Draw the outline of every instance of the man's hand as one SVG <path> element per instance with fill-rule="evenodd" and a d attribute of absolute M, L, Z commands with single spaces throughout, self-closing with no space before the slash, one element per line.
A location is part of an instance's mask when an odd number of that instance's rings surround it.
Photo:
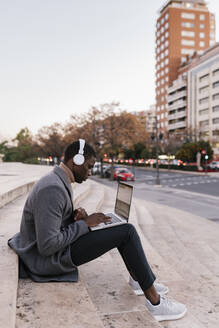
<path fill-rule="evenodd" d="M 75 210 L 74 213 L 74 221 L 83 220 L 85 220 L 88 215 L 86 211 L 84 210 L 86 209 L 80 208 L 79 208 Z"/>
<path fill-rule="evenodd" d="M 106 222 L 110 222 L 111 220 L 111 218 L 107 216 L 102 213 L 94 213 L 90 215 L 85 218 L 84 220 L 88 227 L 94 227 L 101 223 Z"/>

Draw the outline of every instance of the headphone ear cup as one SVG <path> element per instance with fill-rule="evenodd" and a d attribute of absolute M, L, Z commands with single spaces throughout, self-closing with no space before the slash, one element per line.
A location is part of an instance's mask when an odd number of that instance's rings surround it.
<path fill-rule="evenodd" d="M 80 165 L 84 164 L 84 162 L 85 160 L 83 155 L 81 154 L 77 154 L 73 157 L 73 161 L 76 165 Z"/>

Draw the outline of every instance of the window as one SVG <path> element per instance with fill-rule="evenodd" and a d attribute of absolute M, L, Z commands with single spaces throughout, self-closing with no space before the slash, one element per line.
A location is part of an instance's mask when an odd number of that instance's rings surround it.
<path fill-rule="evenodd" d="M 166 20 L 167 20 L 169 16 L 168 12 L 167 14 L 166 12 L 165 19 Z"/>
<path fill-rule="evenodd" d="M 168 58 L 165 59 L 165 64 L 167 65 L 169 62 Z"/>
<path fill-rule="evenodd" d="M 200 24 L 200 28 L 203 29 L 205 28 L 205 25 L 204 24 Z"/>
<path fill-rule="evenodd" d="M 169 25 L 168 21 L 165 25 L 165 29 L 168 29 Z"/>
<path fill-rule="evenodd" d="M 183 56 L 182 58 L 181 56 L 181 62 L 183 63 L 187 61 L 187 58 Z"/>
<path fill-rule="evenodd" d="M 165 37 L 167 38 L 169 36 L 169 32 L 167 31 L 166 30 Z"/>
<path fill-rule="evenodd" d="M 211 39 L 215 39 L 215 32 L 214 31 L 210 33 L 210 37 Z"/>
<path fill-rule="evenodd" d="M 214 82 L 212 86 L 214 87 L 212 88 L 215 88 L 219 86 L 219 81 L 215 81 L 217 82 Z"/>
<path fill-rule="evenodd" d="M 210 46 L 213 46 L 215 44 L 215 40 L 210 40 Z"/>
<path fill-rule="evenodd" d="M 157 23 L 157 28 L 161 27 L 160 26 L 160 23 L 158 21 Z"/>
<path fill-rule="evenodd" d="M 167 48 L 165 51 L 165 56 L 167 56 L 169 52 Z"/>
<path fill-rule="evenodd" d="M 213 101 L 214 100 L 219 99 L 219 93 L 215 94 L 212 96 Z"/>
<path fill-rule="evenodd" d="M 157 31 L 157 37 L 161 36 L 160 35 L 160 31 Z"/>
<path fill-rule="evenodd" d="M 167 66 L 165 69 L 165 73 L 168 73 L 169 70 Z"/>
<path fill-rule="evenodd" d="M 164 38 L 164 34 L 161 38 L 161 42 L 163 42 L 165 37 Z"/>
<path fill-rule="evenodd" d="M 184 55 L 192 55 L 194 53 L 194 49 L 190 49 L 182 48 L 181 50 L 181 54 Z"/>
<path fill-rule="evenodd" d="M 209 88 L 208 84 L 207 86 L 206 86 L 199 88 L 199 93 L 203 93 L 203 92 L 208 90 Z"/>
<path fill-rule="evenodd" d="M 200 20 L 205 20 L 205 15 L 204 14 L 200 14 Z"/>
<path fill-rule="evenodd" d="M 191 13 L 182 12 L 181 15 L 182 18 L 191 19 L 195 19 L 195 14 Z"/>
<path fill-rule="evenodd" d="M 166 81 L 167 83 L 169 79 L 168 80 L 168 76 L 167 75 L 165 79 Z"/>
<path fill-rule="evenodd" d="M 181 42 L 182 45 L 190 46 L 194 46 L 195 44 L 194 40 L 190 40 L 182 39 Z"/>
<path fill-rule="evenodd" d="M 164 27 L 161 28 L 161 33 L 165 32 L 164 31 Z"/>
<path fill-rule="evenodd" d="M 194 37 L 195 36 L 195 32 L 193 31 L 188 31 L 182 30 L 181 33 L 182 36 L 185 37 L 183 36 L 190 37 Z"/>
<path fill-rule="evenodd" d="M 194 23 L 186 22 L 182 22 L 182 27 L 190 28 L 194 28 Z"/>
<path fill-rule="evenodd" d="M 209 120 L 203 120 L 205 121 L 200 121 L 199 123 L 200 127 L 205 127 L 209 125 Z"/>
<path fill-rule="evenodd" d="M 209 74 L 206 74 L 204 75 L 199 78 L 199 82 L 201 82 L 205 80 L 209 77 Z"/>
<path fill-rule="evenodd" d="M 212 109 L 213 112 L 219 112 L 219 105 L 215 106 L 213 106 Z"/>
<path fill-rule="evenodd" d="M 161 24 L 165 23 L 164 22 L 164 18 L 161 19 Z"/>
<path fill-rule="evenodd" d="M 199 115 L 205 115 L 209 113 L 209 109 L 207 108 L 199 111 Z"/>
<path fill-rule="evenodd" d="M 161 45 L 161 50 L 164 50 L 164 44 Z"/>
<path fill-rule="evenodd" d="M 205 42 L 204 41 L 200 41 L 199 43 L 200 47 L 205 47 Z"/>
<path fill-rule="evenodd" d="M 164 66 L 164 62 L 162 60 L 161 64 L 161 68 L 165 67 Z"/>
<path fill-rule="evenodd" d="M 219 69 L 215 69 L 217 70 L 214 70 L 212 74 L 213 74 L 214 77 L 216 75 L 219 74 Z"/>
<path fill-rule="evenodd" d="M 219 118 L 214 118 L 212 121 L 213 124 L 218 124 L 219 122 Z"/>
<path fill-rule="evenodd" d="M 209 97 L 206 97 L 201 99 L 200 98 L 199 103 L 200 105 L 208 102 L 209 101 Z"/>
<path fill-rule="evenodd" d="M 200 38 L 204 38 L 205 37 L 205 33 L 204 32 L 200 32 L 200 34 L 199 32 Z"/>

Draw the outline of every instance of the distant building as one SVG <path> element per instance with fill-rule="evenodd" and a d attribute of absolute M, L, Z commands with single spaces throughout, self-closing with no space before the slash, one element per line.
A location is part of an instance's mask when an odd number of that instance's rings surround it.
<path fill-rule="evenodd" d="M 167 100 L 168 122 L 167 130 L 171 134 L 184 134 L 184 136 L 194 140 L 198 140 L 202 139 L 207 140 L 211 143 L 215 155 L 219 156 L 219 43 L 216 43 L 215 45 L 209 48 L 201 55 L 196 55 L 187 58 L 187 62 L 183 63 L 178 71 L 179 76 L 167 90 Z"/>
<path fill-rule="evenodd" d="M 138 111 L 132 112 L 136 116 L 138 120 L 144 128 L 145 129 L 147 133 L 151 134 L 154 132 L 155 126 L 155 105 L 151 105 L 149 109 L 147 110 L 142 111 Z"/>
<path fill-rule="evenodd" d="M 167 92 L 167 101 L 168 123 L 167 127 L 168 133 L 184 133 L 187 128 L 187 73 L 186 75 L 182 75 L 178 77 L 168 89 Z"/>
<path fill-rule="evenodd" d="M 219 155 L 219 42 L 216 45 L 206 50 L 198 59 L 194 60 L 189 64 L 188 73 L 188 126 L 194 133 L 197 139 L 203 138 L 211 143 L 213 147 L 215 155 Z"/>
<path fill-rule="evenodd" d="M 147 110 L 145 114 L 146 116 L 146 129 L 147 133 L 151 134 L 152 135 L 155 131 L 155 123 L 156 125 L 155 116 L 156 118 L 155 109 L 155 105 L 151 105 L 149 110 Z"/>
<path fill-rule="evenodd" d="M 202 54 L 204 50 L 215 43 L 215 19 L 214 15 L 210 13 L 204 0 L 168 0 L 159 11 L 159 15 L 156 26 L 156 113 L 159 131 L 167 132 L 168 121 L 167 102 L 167 90 L 174 80 L 178 79 L 178 69 L 182 62 L 186 62 L 188 54 L 190 56 L 196 51 L 198 55 Z"/>

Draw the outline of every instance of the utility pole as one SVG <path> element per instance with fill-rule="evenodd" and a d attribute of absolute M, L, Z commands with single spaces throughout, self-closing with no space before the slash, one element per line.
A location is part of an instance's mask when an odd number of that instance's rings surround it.
<path fill-rule="evenodd" d="M 157 119 L 157 115 L 155 118 L 155 134 L 156 150 L 156 185 L 160 185 L 159 169 L 159 164 L 158 162 L 159 156 L 158 152 L 159 148 L 159 141 L 158 132 Z"/>

